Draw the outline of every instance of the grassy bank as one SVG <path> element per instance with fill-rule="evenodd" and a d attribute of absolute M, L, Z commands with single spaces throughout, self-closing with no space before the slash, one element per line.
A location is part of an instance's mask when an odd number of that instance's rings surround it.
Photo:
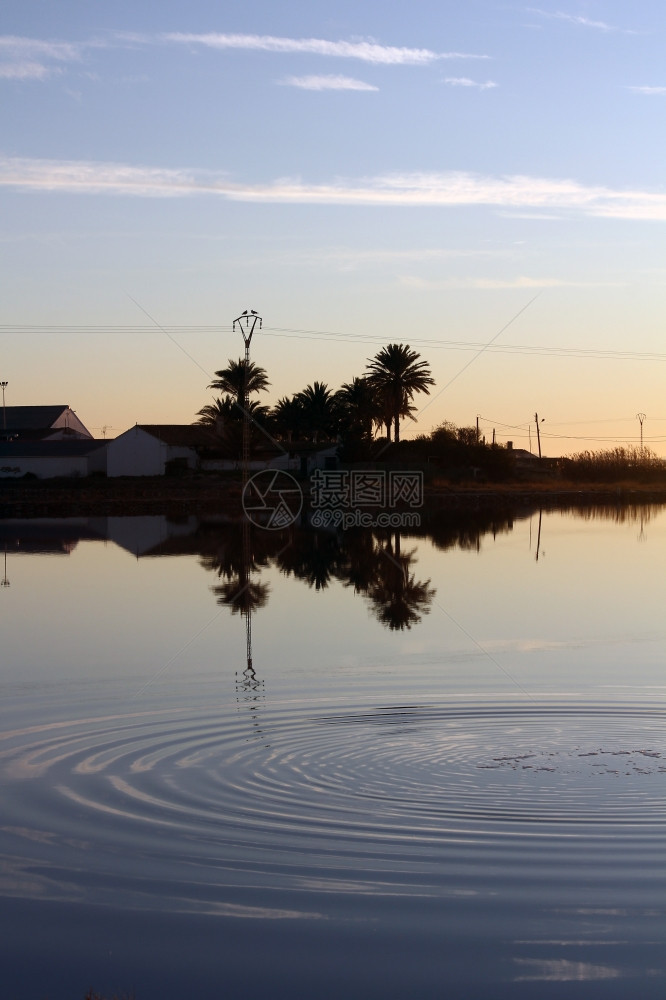
<path fill-rule="evenodd" d="M 242 516 L 240 477 L 236 474 L 175 479 L 155 477 L 104 479 L 21 480 L 0 482 L 0 518 L 69 517 L 93 517 L 165 514 L 173 518 L 202 514 L 224 514 L 232 518 Z M 564 504 L 586 501 L 607 504 L 646 503 L 666 503 L 666 484 L 641 483 L 624 480 L 616 483 L 585 482 L 556 479 L 521 480 L 500 483 L 450 482 L 442 477 L 425 478 L 425 507 L 452 509 L 483 505 Z"/>

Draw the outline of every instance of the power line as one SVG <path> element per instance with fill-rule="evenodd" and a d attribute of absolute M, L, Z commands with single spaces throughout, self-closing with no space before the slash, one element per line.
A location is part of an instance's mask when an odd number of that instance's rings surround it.
<path fill-rule="evenodd" d="M 602 348 L 562 347 L 555 345 L 496 344 L 488 345 L 477 342 L 409 337 L 410 345 L 438 350 L 485 352 L 511 355 L 540 356 L 602 360 L 666 361 L 666 352 L 643 352 Z M 121 324 L 51 325 L 1 324 L 0 333 L 33 334 L 98 334 L 102 335 L 119 334 L 137 334 L 153 332 L 154 326 Z M 373 345 L 386 343 L 386 335 L 361 335 L 291 328 L 265 327 L 258 336 Z M 210 335 L 231 332 L 231 328 L 225 325 L 183 324 L 161 324 L 160 329 L 171 334 Z"/>

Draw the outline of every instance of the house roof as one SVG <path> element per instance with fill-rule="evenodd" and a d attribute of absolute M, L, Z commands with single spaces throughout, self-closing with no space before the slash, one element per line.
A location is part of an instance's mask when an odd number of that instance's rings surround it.
<path fill-rule="evenodd" d="M 42 431 L 51 428 L 58 418 L 69 409 L 68 404 L 32 406 L 5 406 L 3 421 L 6 420 L 7 431 Z"/>
<path fill-rule="evenodd" d="M 136 426 L 142 431 L 169 445 L 193 448 L 212 445 L 217 442 L 216 435 L 208 428 L 195 424 L 172 424 L 152 425 L 142 424 Z"/>

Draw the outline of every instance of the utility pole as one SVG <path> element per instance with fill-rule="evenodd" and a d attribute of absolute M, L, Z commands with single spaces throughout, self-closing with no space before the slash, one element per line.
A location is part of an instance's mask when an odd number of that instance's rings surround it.
<path fill-rule="evenodd" d="M 636 416 L 639 421 L 640 427 L 640 446 L 641 454 L 643 451 L 643 423 L 646 417 L 646 413 L 640 412 Z"/>
<path fill-rule="evenodd" d="M 2 395 L 3 417 L 3 429 L 6 438 L 6 418 L 5 395 L 5 390 L 8 385 L 8 381 L 1 381 L 0 385 L 2 389 Z"/>
<path fill-rule="evenodd" d="M 235 332 L 237 324 L 243 338 L 245 349 L 245 362 L 243 396 L 243 430 L 242 453 L 242 497 L 244 497 L 249 478 L 250 442 L 249 379 L 250 351 L 250 343 L 257 324 L 262 328 L 262 320 L 255 310 L 245 310 L 242 315 L 233 321 L 233 328 Z M 246 658 L 248 675 L 254 678 L 254 672 L 252 662 L 252 607 L 251 596 L 249 592 L 251 567 L 251 545 L 249 520 L 245 515 L 242 525 L 243 566 L 245 579 L 245 586 L 248 590 L 246 606 L 241 615 L 245 618 L 246 634 Z"/>
<path fill-rule="evenodd" d="M 540 459 L 542 458 L 539 423 L 538 413 L 535 412 L 535 418 L 536 428 L 538 447 L 538 454 Z M 544 417 L 541 421 L 543 422 Z"/>
<path fill-rule="evenodd" d="M 479 416 L 477 413 L 476 420 L 476 442 L 478 446 L 480 438 L 479 420 Z"/>
<path fill-rule="evenodd" d="M 244 490 L 248 480 L 250 447 L 250 424 L 248 380 L 249 376 L 250 354 L 250 343 L 257 324 L 262 328 L 262 320 L 255 310 L 245 310 L 242 315 L 233 321 L 233 330 L 236 330 L 237 324 L 242 336 L 245 347 L 245 362 L 243 400 L 243 432 L 242 455 L 242 485 Z"/>

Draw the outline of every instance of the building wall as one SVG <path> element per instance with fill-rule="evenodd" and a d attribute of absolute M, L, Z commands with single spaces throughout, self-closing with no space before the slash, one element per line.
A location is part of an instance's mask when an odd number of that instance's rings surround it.
<path fill-rule="evenodd" d="M 108 477 L 129 476 L 157 476 L 164 475 L 166 462 L 178 458 L 184 458 L 190 468 L 195 468 L 197 463 L 197 455 L 192 448 L 167 445 L 138 427 L 134 427 L 109 442 L 107 446 L 107 473 Z"/>
<path fill-rule="evenodd" d="M 88 454 L 87 458 L 88 470 L 88 474 L 97 472 L 106 474 L 107 470 L 107 448 L 106 445 L 95 449 Z"/>
<path fill-rule="evenodd" d="M 127 476 L 145 476 L 162 475 L 164 471 L 164 464 L 167 446 L 138 428 L 134 427 L 109 442 L 107 446 L 107 473 L 108 477 Z"/>
<path fill-rule="evenodd" d="M 36 475 L 39 479 L 57 477 L 86 477 L 89 473 L 87 456 L 43 456 L 38 456 L 0 457 L 0 478 L 19 478 L 26 474 Z"/>
<path fill-rule="evenodd" d="M 248 462 L 248 469 L 252 472 L 268 469 L 291 470 L 298 470 L 300 466 L 299 458 L 291 459 L 285 454 L 270 460 L 252 459 Z M 227 471 L 240 471 L 242 467 L 242 460 L 226 459 L 202 459 L 201 464 L 201 469 L 208 472 Z"/>

